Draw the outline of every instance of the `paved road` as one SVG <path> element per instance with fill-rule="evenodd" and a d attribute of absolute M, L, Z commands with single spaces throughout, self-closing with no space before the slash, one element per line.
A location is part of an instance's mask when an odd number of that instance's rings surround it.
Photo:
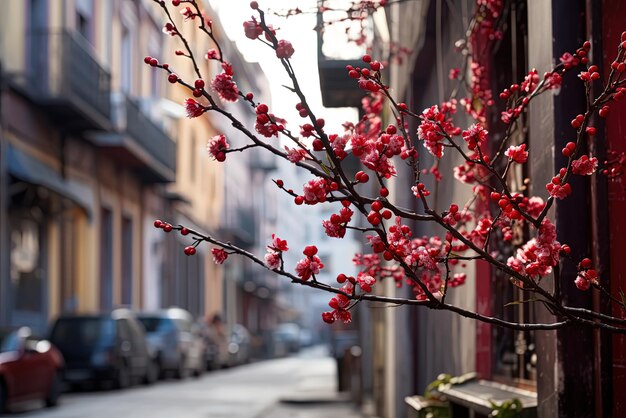
<path fill-rule="evenodd" d="M 198 379 L 190 378 L 184 381 L 167 380 L 148 387 L 138 386 L 122 391 L 91 391 L 64 394 L 57 409 L 41 409 L 38 404 L 23 405 L 10 416 L 18 418 L 119 418 L 162 418 L 182 417 L 189 418 L 235 418 L 332 417 L 358 417 L 347 402 L 309 402 L 284 404 L 280 400 L 290 399 L 335 400 L 335 361 L 323 355 L 323 349 L 314 349 L 300 356 L 283 359 L 260 362 L 225 370 L 208 373 Z"/>

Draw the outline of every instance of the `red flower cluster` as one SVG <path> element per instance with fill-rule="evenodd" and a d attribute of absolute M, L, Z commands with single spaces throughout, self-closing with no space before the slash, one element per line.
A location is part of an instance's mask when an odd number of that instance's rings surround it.
<path fill-rule="evenodd" d="M 223 264 L 228 257 L 228 253 L 224 250 L 220 248 L 213 248 L 211 251 L 213 257 L 213 261 L 217 264 Z"/>
<path fill-rule="evenodd" d="M 293 55 L 294 51 L 294 49 L 292 45 L 289 41 L 283 40 L 279 40 L 278 43 L 276 50 L 276 56 L 280 59 L 288 59 Z"/>
<path fill-rule="evenodd" d="M 192 98 L 188 98 L 184 103 L 186 113 L 188 118 L 193 118 L 201 116 L 207 109 L 202 105 Z"/>
<path fill-rule="evenodd" d="M 211 83 L 211 85 L 223 100 L 232 102 L 236 102 L 239 97 L 239 91 L 236 84 L 233 80 L 232 75 L 225 72 L 219 74 L 215 77 Z"/>
<path fill-rule="evenodd" d="M 509 157 L 509 159 L 517 163 L 521 164 L 526 163 L 529 154 L 526 150 L 526 144 L 522 144 L 519 146 L 510 146 L 505 152 L 505 156 Z"/>
<path fill-rule="evenodd" d="M 324 265 L 321 261 L 321 259 L 316 255 L 318 251 L 317 247 L 313 246 L 306 246 L 303 252 L 306 257 L 297 263 L 295 269 L 297 275 L 303 280 L 308 280 L 315 275 L 319 273 L 321 269 L 323 269 Z"/>
<path fill-rule="evenodd" d="M 224 135 L 220 134 L 213 137 L 208 141 L 207 146 L 207 150 L 210 155 L 217 161 L 222 162 L 225 160 L 226 156 L 224 151 L 228 149 L 229 145 Z"/>

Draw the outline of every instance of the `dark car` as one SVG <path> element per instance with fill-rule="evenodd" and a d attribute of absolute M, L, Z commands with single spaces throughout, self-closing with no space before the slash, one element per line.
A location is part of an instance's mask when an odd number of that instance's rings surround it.
<path fill-rule="evenodd" d="M 90 381 L 103 382 L 112 382 L 117 389 L 129 386 L 136 380 L 143 380 L 145 384 L 156 381 L 157 374 L 148 351 L 143 328 L 130 311 L 124 310 L 116 310 L 108 314 L 81 315 L 63 316 L 57 319 L 52 328 L 50 340 L 62 353 L 66 363 L 64 377 L 69 384 L 76 384 Z"/>
<path fill-rule="evenodd" d="M 199 328 L 194 324 L 192 315 L 183 309 L 173 308 L 158 312 L 138 314 L 138 319 L 143 325 L 147 333 L 147 340 L 151 350 L 155 353 L 155 358 L 162 376 L 168 372 L 173 372 L 175 377 L 181 379 L 192 373 L 197 377 L 207 368 L 206 359 L 205 344 Z"/>
<path fill-rule="evenodd" d="M 34 339 L 31 335 L 31 330 L 26 327 L 16 329 L 0 330 L 0 413 L 3 413 L 9 404 L 35 399 L 44 399 L 46 406 L 56 406 L 61 392 L 61 380 L 60 375 L 63 368 L 63 359 L 60 353 L 47 341 Z"/>

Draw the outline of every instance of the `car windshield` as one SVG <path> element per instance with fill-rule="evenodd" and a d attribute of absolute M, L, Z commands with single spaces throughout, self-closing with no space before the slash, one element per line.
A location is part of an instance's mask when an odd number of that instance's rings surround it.
<path fill-rule="evenodd" d="M 171 320 L 167 318 L 157 317 L 139 317 L 138 320 L 145 328 L 147 333 L 152 333 L 169 331 L 173 328 Z"/>
<path fill-rule="evenodd" d="M 53 343 L 59 346 L 67 346 L 69 345 L 81 347 L 92 347 L 112 344 L 115 337 L 115 321 L 110 318 L 101 318 L 96 317 L 92 318 L 62 318 L 57 321 L 52 332 L 51 339 Z"/>

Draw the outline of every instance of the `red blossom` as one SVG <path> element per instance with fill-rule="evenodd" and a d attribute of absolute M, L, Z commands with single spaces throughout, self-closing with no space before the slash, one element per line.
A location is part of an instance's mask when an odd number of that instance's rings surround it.
<path fill-rule="evenodd" d="M 286 240 L 281 239 L 274 234 L 272 234 L 272 243 L 270 247 L 274 250 L 284 252 L 288 251 L 288 245 Z"/>
<path fill-rule="evenodd" d="M 228 257 L 228 253 L 223 249 L 219 248 L 213 248 L 211 251 L 213 258 L 214 262 L 217 264 L 223 264 Z"/>
<path fill-rule="evenodd" d="M 278 43 L 276 50 L 276 56 L 280 59 L 288 59 L 293 55 L 294 51 L 292 45 L 289 41 L 283 40 L 279 40 Z"/>
<path fill-rule="evenodd" d="M 279 269 L 281 265 L 281 260 L 280 253 L 275 251 L 268 251 L 264 257 L 265 263 L 268 269 L 272 270 Z"/>
<path fill-rule="evenodd" d="M 487 140 L 487 136 L 488 132 L 482 126 L 478 124 L 473 124 L 466 130 L 462 132 L 462 136 L 468 145 L 469 150 L 474 150 L 479 147 Z"/>
<path fill-rule="evenodd" d="M 244 22 L 243 25 L 245 33 L 245 36 L 252 40 L 256 39 L 263 33 L 263 29 L 253 17 L 252 20 Z"/>
<path fill-rule="evenodd" d="M 176 28 L 172 23 L 168 22 L 163 26 L 162 31 L 162 32 L 168 35 L 173 36 L 177 35 L 178 33 L 177 29 Z"/>
<path fill-rule="evenodd" d="M 210 155 L 216 160 L 221 162 L 225 160 L 225 153 L 224 151 L 228 149 L 229 145 L 224 135 L 220 134 L 213 137 L 207 142 L 207 150 Z"/>
<path fill-rule="evenodd" d="M 185 20 L 190 20 L 188 19 L 194 20 L 197 15 L 193 12 L 191 8 L 187 6 L 184 9 L 180 10 L 181 15 L 183 16 Z"/>
<path fill-rule="evenodd" d="M 582 155 L 579 159 L 572 161 L 572 173 L 579 175 L 589 175 L 593 174 L 596 170 L 598 165 L 598 161 L 596 157 L 591 158 L 586 155 Z"/>
<path fill-rule="evenodd" d="M 528 158 L 528 151 L 526 151 L 526 144 L 522 144 L 519 146 L 510 146 L 505 152 L 505 156 L 509 157 L 513 161 L 517 163 L 522 164 L 526 162 Z"/>
<path fill-rule="evenodd" d="M 295 269 L 297 275 L 303 280 L 308 280 L 315 275 L 319 274 L 320 271 L 324 266 L 319 257 L 314 255 L 314 256 L 304 258 L 297 263 Z"/>
<path fill-rule="evenodd" d="M 239 96 L 238 95 L 239 91 L 235 82 L 233 81 L 232 76 L 225 72 L 217 75 L 213 80 L 211 85 L 216 92 L 218 92 L 219 96 L 224 100 L 232 102 L 236 102 Z"/>
<path fill-rule="evenodd" d="M 192 98 L 188 98 L 184 103 L 186 113 L 188 118 L 193 118 L 201 116 L 207 109 L 202 105 Z"/>

